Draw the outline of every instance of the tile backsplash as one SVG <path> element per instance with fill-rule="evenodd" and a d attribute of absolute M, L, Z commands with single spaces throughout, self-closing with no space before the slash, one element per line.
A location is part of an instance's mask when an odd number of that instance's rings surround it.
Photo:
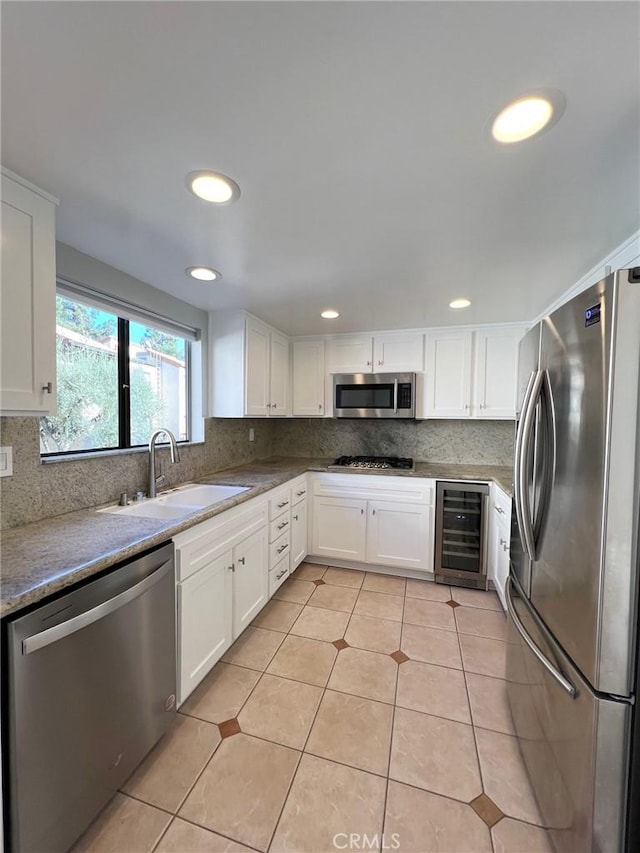
<path fill-rule="evenodd" d="M 208 419 L 205 424 L 205 443 L 181 448 L 181 463 L 170 465 L 168 449 L 162 448 L 157 452 L 161 470 L 170 485 L 194 480 L 219 470 L 271 456 L 334 457 L 341 455 L 399 455 L 432 462 L 502 465 L 512 465 L 514 427 L 511 421 L 410 421 L 307 419 Z M 0 417 L 0 446 L 13 446 L 14 476 L 0 479 L 0 527 L 6 528 L 84 508 L 117 501 L 121 493 L 147 489 L 148 459 L 146 452 L 123 453 L 104 457 L 81 458 L 41 464 L 39 445 L 39 420 L 32 417 Z M 250 427 L 255 430 L 255 442 L 248 441 Z"/>

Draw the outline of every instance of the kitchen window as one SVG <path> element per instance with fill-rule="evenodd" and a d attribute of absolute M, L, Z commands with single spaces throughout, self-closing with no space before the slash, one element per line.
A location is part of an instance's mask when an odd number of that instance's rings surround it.
<path fill-rule="evenodd" d="M 154 429 L 167 426 L 181 442 L 190 441 L 190 400 L 191 346 L 197 332 L 111 298 L 94 294 L 87 289 L 59 284 L 56 301 L 57 415 L 40 420 L 40 450 L 43 457 L 132 448 L 146 445 Z"/>

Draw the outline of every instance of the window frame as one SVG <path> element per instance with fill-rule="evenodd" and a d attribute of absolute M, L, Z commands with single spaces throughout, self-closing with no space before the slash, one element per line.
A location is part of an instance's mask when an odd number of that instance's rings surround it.
<path fill-rule="evenodd" d="M 198 339 L 197 331 L 184 327 L 184 332 L 190 332 L 189 336 L 181 336 L 178 325 L 168 320 L 164 329 L 161 317 L 134 307 L 135 317 L 121 316 L 128 313 L 126 303 L 113 297 L 105 299 L 106 304 L 101 305 L 100 293 L 92 291 L 88 288 L 78 286 L 78 293 L 74 292 L 76 287 L 58 279 L 56 290 L 56 298 L 68 299 L 86 307 L 94 307 L 114 314 L 117 319 L 117 394 L 115 400 L 117 406 L 118 424 L 118 446 L 112 446 L 70 450 L 40 451 L 41 460 L 119 453 L 144 449 L 146 444 L 131 444 L 131 405 L 130 368 L 131 362 L 129 348 L 130 341 L 129 328 L 132 322 L 143 324 L 150 328 L 160 331 L 165 331 L 184 340 L 185 350 L 185 424 L 186 438 L 177 440 L 177 444 L 184 445 L 192 444 L 192 342 Z M 87 298 L 83 299 L 83 291 L 87 292 Z"/>

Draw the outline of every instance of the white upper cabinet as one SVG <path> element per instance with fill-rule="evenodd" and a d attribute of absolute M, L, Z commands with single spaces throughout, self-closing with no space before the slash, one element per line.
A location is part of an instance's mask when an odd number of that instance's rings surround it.
<path fill-rule="evenodd" d="M 344 335 L 339 338 L 329 339 L 328 368 L 330 374 L 339 373 L 369 373 L 373 371 L 373 339 L 371 335 Z"/>
<path fill-rule="evenodd" d="M 511 419 L 515 418 L 518 344 L 527 327 L 522 326 L 504 326 L 476 330 L 441 330 L 426 333 L 424 397 L 419 408 L 418 418 L 466 418 Z"/>
<path fill-rule="evenodd" d="M 424 338 L 423 333 L 403 332 L 387 333 L 374 336 L 373 368 L 375 372 L 421 372 L 424 368 L 424 356 L 423 352 Z"/>
<path fill-rule="evenodd" d="M 271 330 L 270 335 L 270 366 L 269 389 L 269 415 L 274 416 L 283 416 L 291 414 L 290 395 L 290 372 L 289 339 Z"/>
<path fill-rule="evenodd" d="M 424 408 L 422 416 L 429 418 L 462 418 L 470 416 L 471 407 L 472 349 L 473 332 L 462 330 L 446 330 L 426 333 Z"/>
<path fill-rule="evenodd" d="M 248 416 L 265 416 L 269 413 L 270 405 L 269 373 L 270 363 L 270 333 L 267 327 L 249 317 L 246 321 L 245 354 L 245 402 L 244 413 Z"/>
<path fill-rule="evenodd" d="M 346 335 L 329 340 L 328 368 L 330 373 L 411 372 L 419 372 L 423 370 L 423 343 L 424 335 L 420 332 L 401 332 L 383 333 L 372 335 Z"/>
<path fill-rule="evenodd" d="M 473 416 L 483 418 L 506 418 L 511 419 L 515 418 L 516 401 L 518 345 L 527 327 L 517 327 L 475 332 L 475 370 L 473 404 Z"/>
<path fill-rule="evenodd" d="M 291 414 L 289 339 L 260 321 L 241 312 L 210 312 L 209 329 L 210 417 L 252 417 L 285 416 Z"/>
<path fill-rule="evenodd" d="M 55 294 L 55 200 L 4 168 L 1 183 L 2 211 L 2 234 L 0 315 L 1 339 L 0 362 L 0 413 L 7 414 L 52 415 L 56 413 L 56 352 L 55 345 L 56 323 Z"/>
<path fill-rule="evenodd" d="M 303 417 L 323 416 L 325 412 L 325 339 L 294 341 L 293 346 L 292 360 L 293 378 L 293 399 L 292 403 L 293 415 Z"/>

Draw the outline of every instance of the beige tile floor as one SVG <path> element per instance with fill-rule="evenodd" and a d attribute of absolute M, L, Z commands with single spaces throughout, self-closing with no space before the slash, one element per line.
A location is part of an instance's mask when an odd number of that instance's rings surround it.
<path fill-rule="evenodd" d="M 495 594 L 303 563 L 181 708 L 175 724 L 77 844 L 75 850 L 102 853 L 228 853 L 251 850 L 296 853 L 332 853 L 339 850 L 398 850 L 404 853 L 547 853 L 550 849 L 522 766 L 505 695 L 506 621 Z"/>

